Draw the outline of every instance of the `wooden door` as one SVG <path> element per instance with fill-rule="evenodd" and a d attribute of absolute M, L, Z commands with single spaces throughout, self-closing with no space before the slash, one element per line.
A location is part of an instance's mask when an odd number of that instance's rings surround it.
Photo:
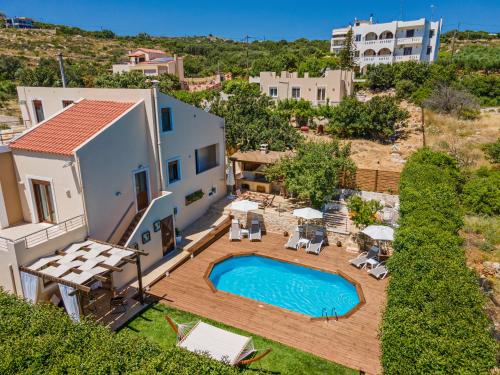
<path fill-rule="evenodd" d="M 175 249 L 175 242 L 174 237 L 175 237 L 173 221 L 173 216 L 171 215 L 161 220 L 161 227 L 162 245 L 163 253 L 164 255 L 171 251 Z"/>
<path fill-rule="evenodd" d="M 34 192 L 35 207 L 37 214 L 38 219 L 40 222 L 55 223 L 55 218 L 54 205 L 52 199 L 52 192 L 50 182 L 46 181 L 36 180 L 32 180 L 33 194 Z"/>
<path fill-rule="evenodd" d="M 149 204 L 149 196 L 148 189 L 149 191 L 148 183 L 149 185 L 147 171 L 142 171 L 135 173 L 135 190 L 136 196 L 137 210 L 140 211 L 146 208 Z"/>

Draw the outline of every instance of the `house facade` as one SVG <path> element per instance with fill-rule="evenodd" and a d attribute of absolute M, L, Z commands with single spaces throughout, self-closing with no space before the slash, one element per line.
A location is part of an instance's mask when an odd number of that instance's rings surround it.
<path fill-rule="evenodd" d="M 294 99 L 303 99 L 309 101 L 314 105 L 324 105 L 328 104 L 333 105 L 339 103 L 344 97 L 352 94 L 354 89 L 353 80 L 353 72 L 344 70 L 326 70 L 322 77 L 312 77 L 306 72 L 303 77 L 299 77 L 298 72 L 291 72 L 283 71 L 280 76 L 273 72 L 261 72 L 259 77 L 255 78 L 251 78 L 251 82 L 259 83 L 261 92 L 269 96 L 275 100 Z"/>
<path fill-rule="evenodd" d="M 21 29 L 31 29 L 35 28 L 34 21 L 33 19 L 26 17 L 13 17 L 9 18 L 6 18 L 5 23 L 6 27 Z"/>
<path fill-rule="evenodd" d="M 142 269 L 147 270 L 175 248 L 175 228 L 183 229 L 204 214 L 211 204 L 225 195 L 224 124 L 223 119 L 161 93 L 156 89 L 111 89 L 19 87 L 18 93 L 22 116 L 30 128 L 0 150 L 0 275 L 0 285 L 9 290 L 20 292 L 18 268 L 37 258 L 52 253 L 70 243 L 88 238 L 142 250 L 149 254 L 143 261 Z M 116 275 L 117 284 L 124 285 L 136 274 L 124 272 Z"/>
<path fill-rule="evenodd" d="M 331 41 L 331 53 L 337 53 L 342 49 L 348 30 L 353 29 L 353 41 L 356 51 L 357 63 L 362 70 L 369 65 L 383 64 L 407 61 L 417 61 L 432 62 L 438 59 L 439 41 L 442 25 L 442 20 L 436 21 L 430 21 L 424 18 L 410 21 L 395 21 L 383 23 L 375 23 L 372 17 L 368 20 L 355 20 L 353 26 L 333 29 Z"/>
<path fill-rule="evenodd" d="M 184 80 L 184 73 L 183 58 L 176 55 L 172 57 L 168 55 L 163 51 L 154 49 L 140 48 L 134 51 L 129 51 L 128 55 L 129 61 L 125 63 L 115 64 L 112 67 L 113 73 L 129 72 L 136 70 L 141 71 L 144 75 L 153 76 L 165 73 L 171 74 L 177 76 L 181 81 Z"/>

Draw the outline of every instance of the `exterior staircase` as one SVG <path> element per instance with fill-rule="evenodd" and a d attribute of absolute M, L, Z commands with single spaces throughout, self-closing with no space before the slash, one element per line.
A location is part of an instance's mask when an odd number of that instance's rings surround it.
<path fill-rule="evenodd" d="M 117 244 L 120 246 L 124 246 L 127 241 L 130 237 L 134 231 L 145 212 L 147 210 L 143 210 L 138 212 L 134 217 L 124 233 L 120 239 Z"/>
<path fill-rule="evenodd" d="M 348 227 L 348 219 L 347 214 L 341 211 L 325 211 L 323 217 L 324 223 L 327 229 L 330 231 L 341 234 L 349 234 Z"/>

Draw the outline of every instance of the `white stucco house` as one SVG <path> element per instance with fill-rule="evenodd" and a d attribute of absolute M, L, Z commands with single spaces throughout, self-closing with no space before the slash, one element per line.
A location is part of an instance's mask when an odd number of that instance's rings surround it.
<path fill-rule="evenodd" d="M 438 59 L 439 41 L 442 25 L 442 20 L 436 21 L 430 21 L 424 18 L 407 21 L 396 21 L 376 23 L 371 16 L 369 20 L 359 20 L 355 19 L 353 24 L 346 27 L 333 29 L 331 40 L 331 53 L 337 53 L 342 49 L 348 30 L 353 29 L 353 42 L 356 49 L 357 62 L 361 70 L 370 65 L 383 64 L 406 61 L 419 61 L 432 62 Z"/>
<path fill-rule="evenodd" d="M 175 247 L 175 228 L 183 229 L 204 214 L 211 204 L 225 195 L 224 120 L 200 109 L 159 92 L 157 88 L 147 89 L 118 89 L 19 87 L 18 93 L 22 116 L 29 128 L 19 136 L 0 148 L 0 285 L 7 290 L 21 292 L 18 268 L 69 244 L 89 238 L 146 251 L 149 255 L 143 259 L 142 269 L 146 270 L 171 252 Z M 132 279 L 136 273 L 123 272 L 116 275 L 122 285 Z"/>

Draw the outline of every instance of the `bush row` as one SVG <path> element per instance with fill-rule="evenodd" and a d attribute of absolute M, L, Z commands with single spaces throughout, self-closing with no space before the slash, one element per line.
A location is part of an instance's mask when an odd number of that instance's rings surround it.
<path fill-rule="evenodd" d="M 454 374 L 487 374 L 495 365 L 496 344 L 489 331 L 489 322 L 483 310 L 484 300 L 473 272 L 467 268 L 465 255 L 458 232 L 462 225 L 462 214 L 459 203 L 460 174 L 454 160 L 447 155 L 423 149 L 413 155 L 402 172 L 400 186 L 401 217 L 394 244 L 394 254 L 387 263 L 392 275 L 388 287 L 388 299 L 381 329 L 382 351 L 382 362 L 385 374 L 426 374 L 431 373 Z"/>
<path fill-rule="evenodd" d="M 237 374 L 238 370 L 223 364 L 178 348 L 163 349 L 146 339 L 141 339 L 128 333 L 114 334 L 104 327 L 92 322 L 73 323 L 62 309 L 46 304 L 32 305 L 0 290 L 0 374 L 158 374 Z"/>

